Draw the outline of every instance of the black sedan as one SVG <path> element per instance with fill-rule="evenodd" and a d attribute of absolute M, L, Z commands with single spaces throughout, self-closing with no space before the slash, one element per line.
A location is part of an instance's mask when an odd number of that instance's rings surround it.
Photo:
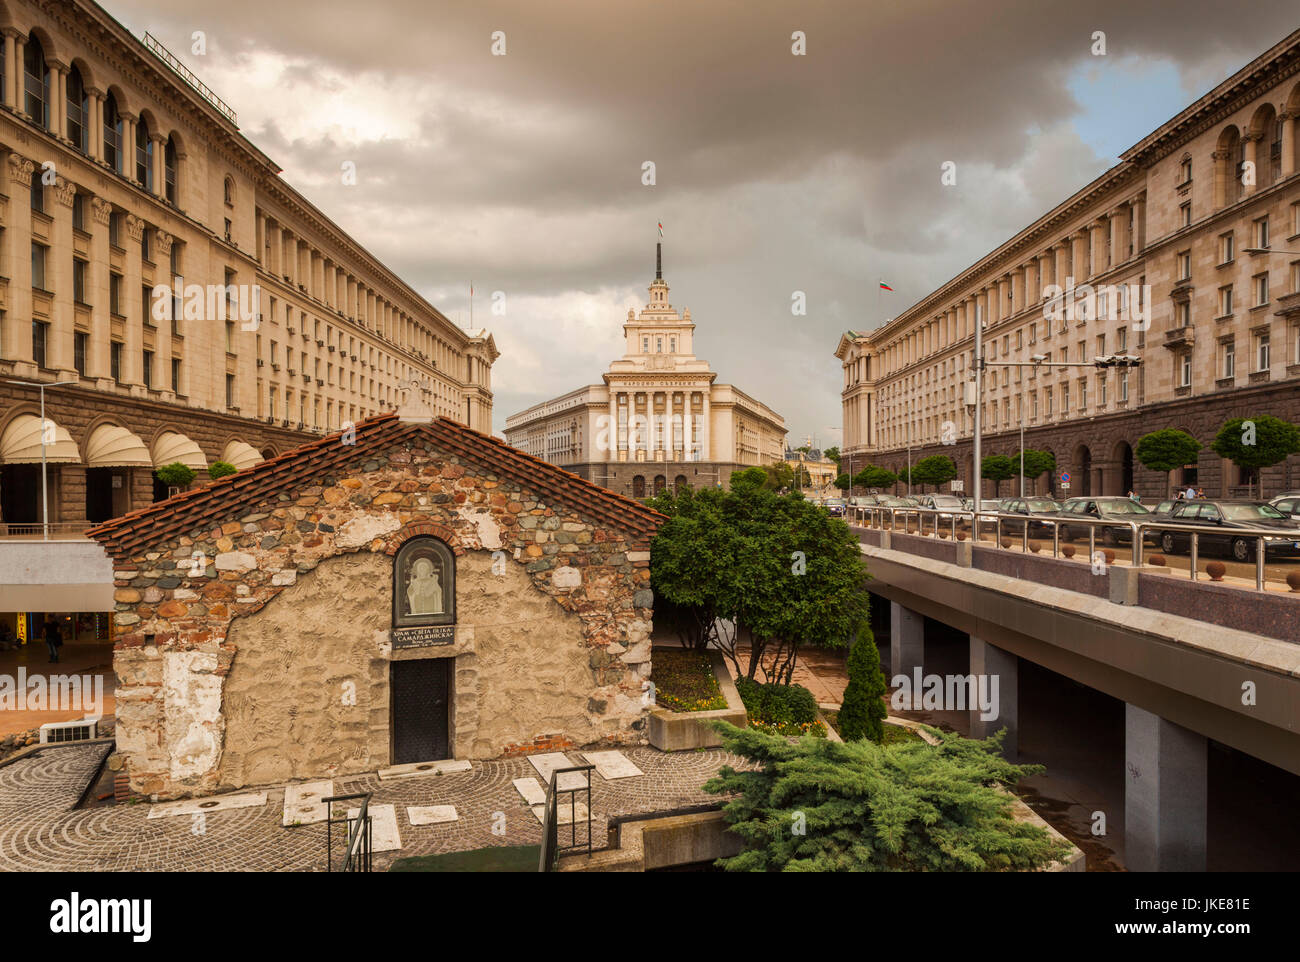
<path fill-rule="evenodd" d="M 1076 497 L 1065 500 L 1060 513 L 1060 541 L 1065 542 L 1076 538 L 1087 539 L 1090 525 L 1083 523 L 1072 526 L 1067 523 L 1072 519 L 1077 519 L 1081 522 L 1112 520 L 1122 522 L 1112 526 L 1095 525 L 1095 541 L 1109 546 L 1132 543 L 1132 530 L 1126 522 L 1151 520 L 1151 511 L 1128 497 L 1110 496 L 1106 497 Z M 1144 540 L 1150 540 L 1153 535 L 1147 534 Z"/>
<path fill-rule="evenodd" d="M 1240 563 L 1254 558 L 1258 536 L 1242 530 L 1263 528 L 1277 533 L 1265 535 L 1265 556 L 1300 557 L 1300 522 L 1293 520 L 1267 503 L 1255 501 L 1234 501 L 1197 499 L 1176 505 L 1166 523 L 1173 525 L 1194 525 L 1214 527 L 1216 531 L 1203 531 L 1198 534 L 1198 552 L 1223 551 Z M 1174 530 L 1160 532 L 1160 544 L 1165 553 L 1190 552 L 1191 536 Z"/>
<path fill-rule="evenodd" d="M 1052 538 L 1054 525 L 1049 521 L 1059 519 L 1062 505 L 1049 498 L 1026 498 L 1024 499 L 1009 499 L 1002 504 L 1002 529 L 1008 533 L 1022 534 L 1027 523 L 1030 537 L 1039 537 Z"/>

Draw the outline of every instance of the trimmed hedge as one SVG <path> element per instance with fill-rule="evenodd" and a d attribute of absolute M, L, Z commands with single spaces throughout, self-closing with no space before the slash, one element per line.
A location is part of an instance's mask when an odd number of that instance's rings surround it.
<path fill-rule="evenodd" d="M 749 715 L 769 724 L 811 724 L 817 721 L 817 706 L 815 698 L 809 690 L 797 684 L 784 685 L 773 683 L 759 683 L 747 678 L 737 678 L 735 685 Z"/>

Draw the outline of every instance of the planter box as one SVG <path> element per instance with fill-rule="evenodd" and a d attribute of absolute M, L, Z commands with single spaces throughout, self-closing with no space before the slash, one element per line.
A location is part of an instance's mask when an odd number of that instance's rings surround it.
<path fill-rule="evenodd" d="M 728 671 L 723 654 L 709 650 L 708 655 L 717 681 L 728 706 L 724 709 L 695 712 L 678 712 L 657 708 L 649 715 L 648 738 L 652 746 L 663 751 L 677 751 L 721 746 L 721 736 L 710 726 L 713 721 L 722 719 L 738 727 L 747 727 L 747 713 Z"/>

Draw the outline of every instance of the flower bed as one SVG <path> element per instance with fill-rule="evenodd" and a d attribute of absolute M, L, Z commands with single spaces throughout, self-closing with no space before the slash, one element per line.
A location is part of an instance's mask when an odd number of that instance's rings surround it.
<path fill-rule="evenodd" d="M 653 655 L 652 679 L 656 705 L 675 712 L 692 712 L 724 709 L 728 707 L 707 655 L 697 651 L 682 649 L 657 649 Z"/>
<path fill-rule="evenodd" d="M 815 699 L 809 690 L 797 684 L 783 685 L 771 683 L 760 683 L 744 678 L 736 680 L 736 687 L 745 706 L 750 726 L 769 733 L 789 737 L 808 735 L 825 738 L 827 733 L 826 725 L 819 719 Z"/>

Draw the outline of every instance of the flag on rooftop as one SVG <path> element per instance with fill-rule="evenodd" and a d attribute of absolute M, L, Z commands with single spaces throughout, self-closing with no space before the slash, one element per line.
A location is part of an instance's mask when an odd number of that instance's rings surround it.
<path fill-rule="evenodd" d="M 893 292 L 893 288 L 882 281 L 879 284 L 879 289 L 889 291 Z"/>

